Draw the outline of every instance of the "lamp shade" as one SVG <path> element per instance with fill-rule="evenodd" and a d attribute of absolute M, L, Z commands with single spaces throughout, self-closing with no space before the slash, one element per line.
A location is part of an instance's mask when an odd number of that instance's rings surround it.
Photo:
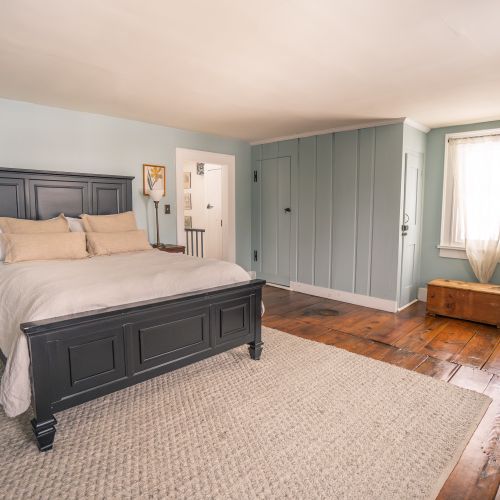
<path fill-rule="evenodd" d="M 160 200 L 163 196 L 163 190 L 161 189 L 152 189 L 149 194 L 151 199 L 156 202 L 159 202 Z"/>

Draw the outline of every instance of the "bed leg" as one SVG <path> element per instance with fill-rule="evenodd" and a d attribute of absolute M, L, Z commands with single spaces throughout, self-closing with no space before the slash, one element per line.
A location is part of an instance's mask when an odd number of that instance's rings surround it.
<path fill-rule="evenodd" d="M 261 341 L 257 341 L 259 342 L 252 342 L 248 344 L 249 346 L 249 351 L 250 355 L 253 360 L 258 360 L 260 359 L 263 348 L 263 344 L 265 344 Z"/>
<path fill-rule="evenodd" d="M 38 446 L 39 450 L 43 452 L 52 449 L 56 430 L 55 426 L 57 422 L 56 418 L 52 414 L 48 418 L 40 422 L 38 422 L 35 418 L 31 420 L 33 430 Z"/>

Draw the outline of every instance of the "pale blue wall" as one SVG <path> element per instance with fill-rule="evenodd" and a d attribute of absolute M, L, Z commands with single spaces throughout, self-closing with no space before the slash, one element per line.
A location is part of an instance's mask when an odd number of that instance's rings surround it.
<path fill-rule="evenodd" d="M 495 121 L 476 124 L 434 129 L 427 134 L 427 156 L 425 178 L 423 231 L 422 244 L 421 287 L 434 278 L 442 278 L 472 281 L 477 281 L 467 260 L 440 257 L 438 247 L 440 240 L 442 201 L 445 142 L 445 134 L 485 129 L 500 128 L 500 121 Z M 500 266 L 498 266 L 491 282 L 500 285 Z"/>
<path fill-rule="evenodd" d="M 403 123 L 322 135 L 254 146 L 252 152 L 253 168 L 259 170 L 261 159 L 291 156 L 291 206 L 292 210 L 291 261 L 291 280 L 309 284 L 391 300 L 397 300 L 399 235 L 403 149 Z M 252 248 L 261 252 L 259 225 L 260 212 L 258 190 L 254 188 Z M 259 262 L 252 263 L 254 271 L 259 272 Z"/>
<path fill-rule="evenodd" d="M 95 114 L 73 111 L 10 100 L 0 99 L 0 166 L 7 167 L 114 174 L 135 176 L 133 187 L 133 203 L 139 223 L 143 228 L 149 225 L 150 234 L 153 235 L 153 212 L 151 203 L 147 204 L 142 194 L 142 163 L 167 165 L 167 196 L 162 203 L 171 203 L 172 215 L 160 214 L 161 238 L 163 242 L 176 242 L 175 161 L 176 147 L 236 155 L 236 261 L 246 269 L 250 269 L 251 188 L 250 181 L 250 146 L 242 141 Z"/>

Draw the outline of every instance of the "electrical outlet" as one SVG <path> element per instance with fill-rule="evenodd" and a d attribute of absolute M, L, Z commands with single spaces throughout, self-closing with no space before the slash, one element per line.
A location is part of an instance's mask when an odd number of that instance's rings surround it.
<path fill-rule="evenodd" d="M 171 205 L 168 204 L 164 205 L 164 212 L 165 214 L 169 214 L 171 213 L 170 206 Z"/>

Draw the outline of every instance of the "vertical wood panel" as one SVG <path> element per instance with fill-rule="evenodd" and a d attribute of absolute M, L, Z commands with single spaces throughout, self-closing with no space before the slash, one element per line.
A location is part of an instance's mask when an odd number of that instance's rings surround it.
<path fill-rule="evenodd" d="M 400 215 L 401 205 L 403 128 L 403 124 L 395 124 L 376 128 L 374 195 L 373 229 L 372 252 L 371 285 L 371 296 L 392 300 L 396 300 L 398 284 L 398 259 L 399 251 Z"/>
<path fill-rule="evenodd" d="M 303 283 L 312 284 L 313 280 L 314 258 L 314 237 L 315 227 L 314 222 L 315 200 L 315 181 L 316 159 L 316 137 L 299 138 L 299 173 L 298 184 L 299 188 L 298 211 L 298 251 L 297 259 L 298 281 Z"/>
<path fill-rule="evenodd" d="M 375 143 L 375 128 L 360 129 L 359 136 L 359 157 L 357 211 L 358 216 L 357 231 L 356 269 L 355 280 L 355 293 L 370 295 L 371 259 L 372 232 L 373 224 L 373 199 L 374 177 Z"/>
<path fill-rule="evenodd" d="M 331 228 L 332 206 L 331 186 L 332 182 L 332 144 L 333 138 L 332 134 L 317 136 L 316 151 L 316 197 L 315 202 L 316 206 L 315 211 L 315 250 L 314 285 L 325 287 L 330 287 L 331 261 Z"/>
<path fill-rule="evenodd" d="M 358 130 L 335 133 L 334 167 L 333 178 L 333 224 L 332 247 L 332 288 L 350 292 L 354 292 L 356 244 L 356 213 L 357 205 L 356 201 L 357 189 L 358 137 Z"/>
<path fill-rule="evenodd" d="M 261 209 L 260 182 L 254 183 L 254 171 L 258 171 L 258 178 L 261 179 L 261 158 L 262 146 L 258 145 L 252 147 L 251 153 L 252 155 L 252 170 L 250 174 L 250 180 L 252 188 L 252 229 L 251 240 L 252 244 L 251 259 L 251 269 L 257 272 L 261 272 L 260 258 L 258 261 L 254 261 L 254 253 L 255 249 L 261 255 Z"/>
<path fill-rule="evenodd" d="M 290 175 L 290 157 L 283 157 L 277 159 L 278 177 L 278 253 L 279 255 L 277 272 L 284 284 L 289 284 L 290 268 L 290 241 L 291 213 L 285 212 L 285 208 L 290 208 L 290 186 L 291 182 Z"/>
<path fill-rule="evenodd" d="M 262 232 L 262 253 L 260 258 L 261 262 L 261 269 L 262 273 L 272 275 L 278 275 L 278 205 L 279 201 L 278 194 L 278 159 L 267 159 L 262 161 L 261 176 L 261 201 L 263 213 L 261 218 Z"/>
<path fill-rule="evenodd" d="M 290 248 L 290 281 L 297 281 L 297 260 L 298 238 L 298 199 L 299 193 L 298 176 L 298 139 L 291 139 L 293 140 L 282 141 L 278 143 L 278 155 L 281 157 L 290 157 L 291 187 L 291 207 L 292 211 L 290 215 L 291 217 Z"/>

